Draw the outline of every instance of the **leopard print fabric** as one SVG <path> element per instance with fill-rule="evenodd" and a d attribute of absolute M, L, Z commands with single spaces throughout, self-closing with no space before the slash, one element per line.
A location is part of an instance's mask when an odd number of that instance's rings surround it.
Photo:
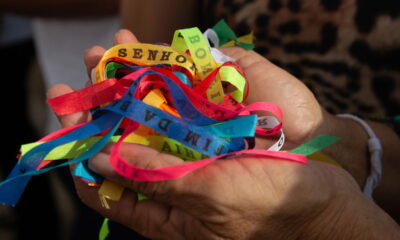
<path fill-rule="evenodd" d="M 252 31 L 255 36 L 256 51 L 302 80 L 313 92 L 321 104 L 332 113 L 351 113 L 366 118 L 388 118 L 400 113 L 400 2 L 391 0 L 274 0 L 211 0 L 207 2 L 206 16 L 211 17 L 206 24 L 211 27 L 220 19 L 225 19 L 238 35 L 243 35 Z"/>

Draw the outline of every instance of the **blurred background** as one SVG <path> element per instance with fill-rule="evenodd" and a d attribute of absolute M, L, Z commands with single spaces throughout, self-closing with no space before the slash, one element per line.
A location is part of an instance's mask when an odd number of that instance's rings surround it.
<path fill-rule="evenodd" d="M 85 50 L 95 45 L 99 45 L 107 48 L 112 46 L 114 33 L 120 28 L 120 21 L 118 15 L 118 1 L 111 0 L 91 1 L 70 0 L 54 1 L 40 0 L 36 1 L 14 0 L 2 0 L 0 4 L 0 50 L 1 62 L 0 67 L 4 84 L 4 92 L 1 96 L 5 114 L 3 119 L 7 139 L 3 148 L 3 156 L 0 165 L 0 179 L 5 179 L 15 163 L 20 144 L 32 142 L 60 128 L 54 115 L 47 106 L 45 100 L 45 93 L 47 88 L 57 83 L 66 83 L 77 89 L 82 88 L 88 79 L 83 60 Z M 16 207 L 0 206 L 0 240 L 32 239 L 97 239 L 99 231 L 103 218 L 82 204 L 78 199 L 74 190 L 68 168 L 64 168 L 42 175 L 33 178 Z M 132 232 L 121 227 L 123 231 L 132 234 Z"/>

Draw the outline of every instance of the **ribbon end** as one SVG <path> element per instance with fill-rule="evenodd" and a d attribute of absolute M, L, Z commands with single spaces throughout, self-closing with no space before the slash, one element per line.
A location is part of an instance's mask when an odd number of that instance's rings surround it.
<path fill-rule="evenodd" d="M 17 177 L 22 173 L 18 164 L 13 168 L 13 169 L 9 175 L 6 180 L 1 183 L 0 184 L 0 203 L 2 204 L 9 205 L 14 207 L 17 204 L 21 197 L 27 185 L 31 178 L 31 176 L 23 176 Z"/>

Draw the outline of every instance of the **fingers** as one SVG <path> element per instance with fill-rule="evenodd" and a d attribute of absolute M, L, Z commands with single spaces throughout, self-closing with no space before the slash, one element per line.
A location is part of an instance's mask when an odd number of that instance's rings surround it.
<path fill-rule="evenodd" d="M 195 222 L 193 218 L 179 210 L 163 203 L 148 199 L 146 200 L 138 201 L 136 192 L 125 188 L 120 200 L 118 201 L 106 200 L 110 208 L 104 208 L 101 204 L 98 192 L 98 188 L 89 186 L 77 177 L 74 177 L 74 181 L 77 192 L 82 202 L 105 217 L 106 217 L 122 224 L 134 230 L 144 236 L 154 239 L 164 239 L 167 235 L 171 239 L 185 239 L 179 235 L 183 232 L 180 228 L 187 225 L 188 222 Z"/>
<path fill-rule="evenodd" d="M 102 214 L 112 219 L 130 227 L 145 236 L 158 239 L 162 239 L 166 236 L 177 236 L 171 239 L 185 239 L 179 236 L 183 231 L 178 228 L 187 226 L 187 221 L 196 222 L 193 218 L 180 209 L 180 202 L 184 197 L 180 199 L 176 195 L 182 196 L 187 191 L 187 187 L 183 183 L 184 179 L 156 182 L 142 182 L 129 180 L 119 175 L 115 172 L 110 164 L 110 153 L 114 144 L 109 144 L 99 153 L 89 160 L 89 167 L 107 179 L 127 188 L 125 191 L 132 192 L 140 192 L 151 199 L 137 202 L 131 195 L 130 200 L 125 199 L 125 195 L 130 195 L 125 193 L 120 202 L 110 205 L 112 209 L 108 212 L 100 207 L 100 203 L 96 200 L 84 201 L 91 198 L 86 191 L 86 189 L 81 187 L 82 192 L 80 196 L 87 205 L 91 206 Z M 160 153 L 154 149 L 143 145 L 126 143 L 122 145 L 120 151 L 123 158 L 130 164 L 142 168 L 151 169 L 174 165 L 182 164 L 183 160 L 170 155 Z M 83 183 L 76 183 L 77 185 Z"/>
<path fill-rule="evenodd" d="M 67 127 L 82 123 L 87 122 L 91 120 L 91 117 L 89 111 L 83 111 L 85 112 L 81 112 L 67 115 L 57 116 L 58 119 L 62 127 Z M 47 99 L 49 99 L 69 93 L 75 91 L 70 86 L 63 84 L 57 84 L 48 89 L 47 94 Z"/>
<path fill-rule="evenodd" d="M 93 68 L 95 68 L 98 63 L 99 62 L 106 51 L 105 49 L 99 46 L 95 46 L 85 51 L 85 55 L 84 53 L 84 63 L 87 69 L 88 76 L 90 77 L 91 72 Z"/>
<path fill-rule="evenodd" d="M 86 51 L 84 55 L 84 62 L 86 66 L 88 75 L 90 76 L 91 70 L 96 67 L 96 66 L 106 51 L 105 49 L 99 46 L 94 46 Z M 114 43 L 115 45 L 119 44 L 128 43 L 137 43 L 139 42 L 133 33 L 128 30 L 124 29 L 122 29 L 116 33 L 114 39 Z"/>
<path fill-rule="evenodd" d="M 181 164 L 184 163 L 182 159 L 167 154 L 163 154 L 154 149 L 140 144 L 128 143 L 122 143 L 119 151 L 122 158 L 128 163 L 138 167 L 150 169 Z M 114 171 L 108 160 L 113 147 L 116 145 L 111 143 L 110 143 L 100 152 L 95 156 L 96 160 L 89 161 L 89 165 L 93 170 L 106 176 L 111 177 L 114 175 Z"/>
<path fill-rule="evenodd" d="M 126 29 L 121 29 L 115 34 L 114 39 L 114 43 L 115 45 L 127 43 L 139 43 L 138 39 L 136 37 L 132 32 Z"/>
<path fill-rule="evenodd" d="M 143 182 L 133 181 L 121 176 L 115 172 L 110 163 L 110 155 L 111 149 L 114 145 L 110 144 L 104 149 L 89 160 L 89 164 L 90 168 L 104 177 L 143 194 L 149 197 L 156 197 L 161 196 L 165 200 L 169 199 L 168 193 L 175 189 L 175 190 L 180 187 L 183 180 L 182 179 L 156 182 Z M 132 144 L 126 143 L 121 145 L 120 152 L 122 158 L 129 164 L 140 168 L 153 169 L 170 166 L 182 164 L 184 160 L 171 155 L 161 153 L 156 150 L 149 147 L 137 144 Z M 182 189 L 178 190 L 182 192 Z"/>
<path fill-rule="evenodd" d="M 169 235 L 175 239 L 182 239 L 177 231 L 176 226 L 184 226 L 183 221 L 187 220 L 188 216 L 178 210 L 171 211 L 170 205 L 152 200 L 147 200 L 138 202 L 136 198 L 136 192 L 140 190 L 147 196 L 158 196 L 169 191 L 177 186 L 173 184 L 166 184 L 158 183 L 150 187 L 145 184 L 134 182 L 122 177 L 115 172 L 110 164 L 109 159 L 113 144 L 109 144 L 104 149 L 89 160 L 89 164 L 92 169 L 106 178 L 126 187 L 131 188 L 125 190 L 120 202 L 109 201 L 111 209 L 106 209 L 102 207 L 98 194 L 98 188 L 94 188 L 89 186 L 78 178 L 74 177 L 75 186 L 82 201 L 89 206 L 103 215 L 132 228 L 146 236 L 159 239 Z M 144 168 L 156 168 L 173 165 L 177 165 L 183 162 L 181 159 L 168 155 L 162 154 L 155 150 L 145 146 L 134 144 L 122 144 L 120 151 L 123 158 L 130 164 Z M 88 73 L 98 64 L 105 52 L 106 49 L 96 46 L 85 52 L 84 60 Z M 114 44 L 133 43 L 138 43 L 137 38 L 129 31 L 123 29 L 115 34 Z M 49 90 L 48 97 L 53 97 L 74 91 L 66 85 L 57 86 Z M 81 121 L 83 116 L 78 114 L 60 117 L 63 125 L 67 125 Z M 186 215 L 175 218 L 171 217 L 172 212 L 175 215 Z M 170 219 L 175 219 L 174 225 Z"/>

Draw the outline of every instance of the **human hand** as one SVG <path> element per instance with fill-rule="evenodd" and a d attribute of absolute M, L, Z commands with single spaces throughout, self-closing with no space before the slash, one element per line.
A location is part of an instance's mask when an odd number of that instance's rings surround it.
<path fill-rule="evenodd" d="M 220 162 L 192 176 L 187 178 L 168 182 L 172 186 L 159 192 L 152 192 L 154 188 L 146 184 L 142 185 L 137 191 L 149 196 L 151 200 L 137 202 L 135 190 L 131 188 L 134 183 L 119 176 L 112 170 L 108 162 L 111 145 L 89 161 L 92 168 L 110 180 L 127 187 L 121 201 L 117 203 L 111 203 L 111 209 L 107 210 L 101 206 L 96 188 L 89 187 L 78 178 L 74 177 L 77 192 L 86 204 L 102 214 L 114 220 L 122 223 L 149 237 L 156 238 L 190 239 L 199 234 L 199 239 L 216 239 L 220 236 L 240 239 L 253 234 L 255 239 L 260 236 L 278 236 L 279 231 L 274 232 L 274 228 L 278 229 L 280 224 L 289 224 L 285 221 L 270 223 L 271 227 L 264 232 L 264 216 L 274 213 L 273 209 L 286 208 L 284 219 L 296 215 L 295 219 L 306 213 L 302 209 L 309 209 L 307 205 L 301 206 L 293 201 L 287 206 L 283 206 L 286 201 L 286 192 L 295 191 L 295 185 L 300 184 L 296 178 L 289 176 L 302 175 L 303 166 L 313 172 L 311 167 L 286 162 L 278 165 L 272 160 L 264 160 L 253 158 L 241 158 Z M 121 152 L 129 162 L 138 166 L 157 167 L 181 164 L 182 160 L 166 154 L 162 154 L 152 149 L 134 144 L 124 144 Z M 60 121 L 64 127 L 73 125 L 90 120 L 89 112 L 84 112 L 60 117 Z M 85 54 L 85 63 L 89 71 L 96 65 L 105 50 L 99 47 L 94 47 Z M 331 194 L 331 189 L 321 188 L 325 191 L 312 199 L 316 209 L 324 209 L 325 201 Z M 137 42 L 136 38 L 126 31 L 122 31 L 116 35 L 115 43 Z M 50 98 L 72 91 L 67 85 L 57 85 L 48 91 Z M 287 189 L 275 188 L 274 182 L 287 182 L 286 178 L 290 179 L 293 185 L 289 184 Z M 264 171 L 269 171 L 274 174 L 279 174 L 280 179 L 271 181 Z M 309 191 L 307 190 L 292 199 L 309 198 Z M 291 224 L 294 229 L 300 229 L 302 224 Z M 228 191 L 223 190 L 227 186 L 236 186 Z M 317 181 L 307 180 L 320 184 L 325 180 Z M 284 170 L 286 165 L 290 166 L 291 170 Z M 248 216 L 244 219 L 239 219 L 242 215 Z M 316 174 L 303 174 L 308 177 Z M 165 190 L 173 194 L 164 194 Z M 175 191 L 179 192 L 178 196 L 174 195 Z M 244 227 L 236 230 L 236 226 Z M 230 224 L 223 224 L 226 220 Z M 157 230 L 165 227 L 163 231 Z M 173 228 L 179 226 L 178 230 Z M 220 229 L 221 224 L 225 225 Z"/>
<path fill-rule="evenodd" d="M 267 101 L 275 103 L 282 109 L 284 117 L 283 128 L 286 138 L 285 149 L 291 149 L 320 134 L 335 136 L 342 138 L 339 142 L 321 151 L 336 161 L 353 176 L 362 189 L 370 170 L 368 140 L 367 132 L 360 124 L 350 119 L 339 118 L 325 111 L 319 104 L 311 92 L 301 81 L 253 51 L 248 51 L 238 47 L 220 49 L 226 54 L 234 58 L 246 74 L 250 86 L 248 102 Z M 368 123 L 380 140 L 383 147 L 382 166 L 382 179 L 374 194 L 374 200 L 400 222 L 400 210 L 398 203 L 400 196 L 396 182 L 400 167 L 399 162 L 394 160 L 399 158 L 400 153 L 398 149 L 399 139 L 391 129 L 384 125 L 368 121 Z M 272 143 L 267 139 L 260 137 L 257 141 L 259 148 L 264 148 Z"/>
<path fill-rule="evenodd" d="M 101 206 L 96 188 L 91 188 L 82 183 L 78 191 L 79 195 L 84 202 L 104 216 L 121 223 L 152 239 L 297 239 L 301 236 L 313 233 L 323 235 L 328 226 L 319 226 L 320 219 L 330 219 L 338 206 L 345 207 L 352 194 L 360 198 L 361 194 L 352 178 L 339 168 L 319 162 L 311 162 L 307 165 L 254 157 L 240 157 L 216 162 L 176 180 L 157 182 L 145 182 L 131 181 L 120 176 L 111 168 L 109 161 L 111 146 L 109 146 L 89 161 L 90 168 L 108 180 L 124 186 L 125 192 L 119 202 L 109 202 L 111 209 L 106 209 Z M 121 154 L 129 164 L 150 169 L 181 164 L 182 160 L 170 155 L 161 153 L 148 147 L 134 144 L 124 144 L 120 150 Z M 137 201 L 136 191 L 150 198 L 146 200 Z"/>
<path fill-rule="evenodd" d="M 367 147 L 368 137 L 364 129 L 357 123 L 352 120 L 337 117 L 329 113 L 322 108 L 310 90 L 298 79 L 284 70 L 278 67 L 257 53 L 238 47 L 221 48 L 221 51 L 227 55 L 234 58 L 244 71 L 249 82 L 250 92 L 247 102 L 249 103 L 261 101 L 266 101 L 275 103 L 282 109 L 284 117 L 283 128 L 286 138 L 284 149 L 291 149 L 321 134 L 335 136 L 341 138 L 339 142 L 326 149 L 321 151 L 335 160 L 354 177 L 360 186 L 364 186 L 365 179 L 368 175 L 368 168 L 369 162 L 367 152 Z M 260 137 L 257 140 L 257 148 L 265 148 L 271 144 L 270 138 Z M 354 141 L 354 136 L 359 141 Z"/>
<path fill-rule="evenodd" d="M 126 187 L 124 194 L 119 202 L 109 202 L 111 209 L 104 209 L 100 203 L 97 188 L 91 187 L 77 178 L 74 179 L 77 191 L 82 201 L 103 215 L 113 220 L 121 223 L 152 239 L 262 239 L 266 238 L 277 239 L 292 239 L 304 234 L 304 230 L 315 223 L 320 216 L 326 216 L 325 209 L 330 209 L 330 200 L 335 201 L 333 184 L 329 180 L 336 175 L 330 173 L 328 169 L 336 167 L 330 166 L 319 169 L 322 163 L 312 163 L 308 165 L 302 165 L 289 162 L 278 162 L 268 159 L 249 157 L 244 157 L 220 161 L 192 173 L 181 179 L 163 182 L 145 183 L 130 181 L 116 174 L 109 164 L 109 154 L 112 146 L 110 145 L 90 160 L 90 167 L 107 179 Z M 123 144 L 120 152 L 129 163 L 140 167 L 153 168 L 181 164 L 182 160 L 173 156 L 160 153 L 153 149 L 144 146 L 133 144 Z M 84 121 L 85 114 L 78 113 L 74 115 L 65 116 L 60 119 L 64 126 L 73 125 Z M 143 201 L 137 201 L 136 192 L 139 192 L 151 198 Z M 64 91 L 59 86 L 49 90 L 49 96 L 56 91 Z M 348 186 L 354 186 L 354 182 Z"/>
<path fill-rule="evenodd" d="M 108 162 L 111 145 L 90 160 L 90 167 L 108 179 L 127 187 L 120 202 L 111 203 L 110 211 L 101 207 L 96 188 L 90 187 L 76 178 L 74 179 L 78 194 L 86 204 L 102 214 L 131 228 L 146 236 L 156 239 L 263 239 L 290 239 L 305 236 L 323 236 L 325 231 L 330 232 L 331 223 L 321 227 L 321 220 L 327 219 L 336 214 L 334 210 L 340 205 L 342 211 L 349 203 L 348 199 L 362 199 L 353 180 L 341 169 L 322 163 L 312 162 L 306 166 L 288 162 L 277 162 L 273 160 L 251 157 L 241 157 L 218 162 L 198 170 L 181 179 L 161 182 L 149 182 L 145 183 L 130 181 L 115 173 Z M 121 153 L 129 163 L 140 167 L 153 168 L 181 164 L 182 160 L 147 147 L 134 144 L 124 144 L 121 149 Z M 91 118 L 88 113 L 79 113 L 63 117 L 59 119 L 64 127 L 87 121 Z M 85 62 L 90 70 L 101 57 L 105 50 L 97 47 L 87 52 Z M 133 42 L 138 40 L 125 30 L 116 35 L 116 43 Z M 73 90 L 64 85 L 58 85 L 49 90 L 49 97 L 54 97 Z M 135 192 L 139 192 L 151 198 L 143 201 L 137 201 Z"/>
<path fill-rule="evenodd" d="M 324 132 L 321 128 L 326 127 L 322 124 L 326 124 L 332 116 L 325 111 L 321 107 L 312 93 L 304 84 L 292 75 L 272 63 L 265 58 L 253 51 L 246 50 L 239 47 L 228 47 L 220 49 L 223 53 L 235 59 L 238 64 L 244 71 L 249 82 L 249 96 L 245 103 L 261 102 L 271 102 L 278 105 L 282 109 L 284 117 L 283 126 L 286 138 L 285 148 L 289 149 L 302 144 L 306 141 L 311 139 L 319 133 Z M 264 144 L 268 145 L 268 141 L 263 141 L 259 148 L 265 148 Z"/>

